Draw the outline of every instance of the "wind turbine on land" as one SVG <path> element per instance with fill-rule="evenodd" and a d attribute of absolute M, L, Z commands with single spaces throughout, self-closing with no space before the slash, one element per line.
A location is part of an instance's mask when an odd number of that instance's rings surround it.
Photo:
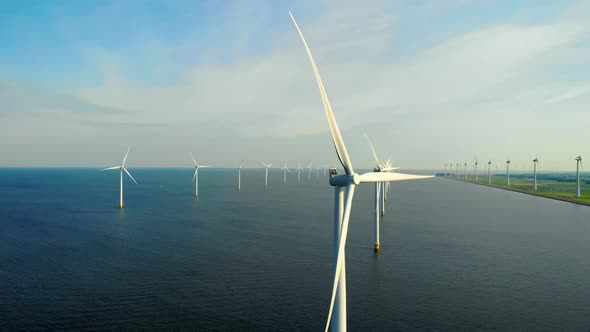
<path fill-rule="evenodd" d="M 332 322 L 332 331 L 346 331 L 346 292 L 345 269 L 345 248 L 352 202 L 356 185 L 363 183 L 370 183 L 427 178 L 433 177 L 426 176 L 381 172 L 371 172 L 360 175 L 355 173 L 352 166 L 335 118 L 317 68 L 309 48 L 293 16 L 289 13 L 305 47 L 314 72 L 331 132 L 337 155 L 347 174 L 338 176 L 335 169 L 331 171 L 330 184 L 335 187 L 334 247 L 335 263 L 331 301 L 327 322 L 325 330 L 327 331 Z M 344 197 L 346 190 L 346 200 Z"/>
<path fill-rule="evenodd" d="M 478 182 L 478 178 L 477 169 L 478 163 L 477 156 L 475 156 L 474 168 L 475 178 L 475 182 Z"/>
<path fill-rule="evenodd" d="M 464 166 L 464 178 L 466 181 L 467 177 L 467 164 L 465 161 Z"/>
<path fill-rule="evenodd" d="M 199 168 L 208 168 L 209 166 L 202 165 L 198 165 L 198 164 L 195 159 L 195 158 L 191 152 L 191 157 L 194 163 L 195 169 L 194 178 L 193 176 L 193 181 L 195 181 L 195 197 L 198 197 L 198 181 L 199 183 L 198 176 L 198 172 Z"/>
<path fill-rule="evenodd" d="M 119 207 L 122 208 L 124 207 L 123 200 L 123 170 L 133 181 L 133 182 L 137 184 L 135 180 L 129 172 L 125 167 L 125 163 L 130 149 L 130 146 L 129 146 L 126 154 L 125 155 L 121 165 L 102 169 L 101 171 L 108 170 L 112 170 L 119 169 L 120 171 L 120 203 Z"/>
<path fill-rule="evenodd" d="M 575 158 L 577 167 L 576 168 L 576 176 L 577 180 L 576 193 L 576 197 L 579 198 L 581 197 L 580 178 L 580 168 L 582 165 L 582 160 L 581 156 L 579 156 Z"/>
<path fill-rule="evenodd" d="M 491 184 L 491 163 L 492 163 L 490 159 L 488 162 L 488 183 Z"/>
<path fill-rule="evenodd" d="M 273 166 L 272 165 L 272 163 L 268 164 L 268 165 L 263 162 L 261 162 L 263 165 L 265 169 L 265 187 L 268 188 L 268 171 L 269 167 Z"/>
<path fill-rule="evenodd" d="M 510 164 L 510 160 L 509 159 L 506 161 L 507 173 L 507 186 L 510 186 L 510 171 L 509 173 L 510 167 L 509 169 Z"/>
<path fill-rule="evenodd" d="M 286 184 L 287 172 L 291 173 L 290 172 L 290 171 L 287 166 L 287 161 L 285 161 L 284 166 L 284 167 L 280 169 L 283 170 L 284 176 L 284 184 Z"/>
<path fill-rule="evenodd" d="M 539 163 L 537 156 L 533 161 L 534 173 L 534 191 L 537 191 L 537 167 Z"/>

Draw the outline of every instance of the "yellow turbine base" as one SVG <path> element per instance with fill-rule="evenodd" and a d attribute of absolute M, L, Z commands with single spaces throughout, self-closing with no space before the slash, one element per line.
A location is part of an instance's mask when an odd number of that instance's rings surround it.
<path fill-rule="evenodd" d="M 376 252 L 380 250 L 380 244 L 376 243 L 378 244 L 374 244 L 374 249 Z"/>
<path fill-rule="evenodd" d="M 122 208 L 125 206 L 122 204 L 120 204 L 119 207 Z"/>
<path fill-rule="evenodd" d="M 381 211 L 381 215 L 384 216 L 385 212 L 386 211 Z"/>

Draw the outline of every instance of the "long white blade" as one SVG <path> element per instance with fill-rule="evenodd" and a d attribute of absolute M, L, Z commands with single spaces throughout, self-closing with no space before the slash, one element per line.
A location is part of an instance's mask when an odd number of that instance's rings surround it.
<path fill-rule="evenodd" d="M 212 166 L 203 165 L 199 165 L 198 168 L 209 168 Z"/>
<path fill-rule="evenodd" d="M 381 171 L 384 172 L 390 172 L 401 168 L 399 167 L 384 167 L 386 168 L 382 168 Z"/>
<path fill-rule="evenodd" d="M 194 182 L 198 172 L 198 166 L 197 168 L 196 166 L 194 175 L 192 181 L 193 182 Z"/>
<path fill-rule="evenodd" d="M 350 183 L 347 187 L 341 231 L 340 237 L 338 243 L 338 249 L 336 265 L 334 272 L 333 288 L 326 327 L 325 331 L 327 332 L 329 327 L 332 316 L 334 304 L 337 288 L 339 281 L 341 269 L 343 262 L 343 258 L 345 250 L 349 221 L 352 204 L 355 189 L 356 185 Z"/>
<path fill-rule="evenodd" d="M 433 178 L 433 175 L 418 175 L 399 173 L 377 172 L 371 172 L 360 175 L 360 182 L 363 183 L 385 182 L 394 181 L 413 180 L 422 179 Z"/>
<path fill-rule="evenodd" d="M 122 167 L 122 168 L 133 181 L 134 182 L 137 184 L 137 183 L 130 173 L 129 172 L 125 167 Z"/>
<path fill-rule="evenodd" d="M 101 171 L 110 170 L 119 169 L 122 167 L 120 166 L 116 166 L 112 167 L 101 169 Z"/>
<path fill-rule="evenodd" d="M 368 135 L 365 134 L 365 136 L 371 148 L 373 156 L 378 168 L 383 168 L 384 166 L 379 160 L 377 156 L 376 152 L 373 145 L 368 136 Z"/>
<path fill-rule="evenodd" d="M 306 42 L 302 32 L 296 22 L 290 11 L 289 13 L 305 47 L 314 72 L 321 96 L 332 135 L 334 145 L 339 159 L 344 168 L 346 174 L 351 175 L 355 172 L 354 171 L 351 163 L 344 143 L 339 130 L 338 125 L 334 116 L 318 70 L 310 50 Z"/>
<path fill-rule="evenodd" d="M 198 165 L 195 158 L 193 154 L 191 152 L 191 157 L 193 161 L 195 166 L 199 166 Z"/>
<path fill-rule="evenodd" d="M 127 152 L 124 157 L 122 164 L 122 168 L 124 166 L 129 152 L 130 150 L 130 146 L 128 146 L 128 148 Z"/>

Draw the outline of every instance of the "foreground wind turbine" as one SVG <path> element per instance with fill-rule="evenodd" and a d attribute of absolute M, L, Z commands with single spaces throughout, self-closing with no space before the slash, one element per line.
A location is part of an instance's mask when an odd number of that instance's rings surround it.
<path fill-rule="evenodd" d="M 577 166 L 576 175 L 577 180 L 577 184 L 576 197 L 579 198 L 581 197 L 580 180 L 580 168 L 582 165 L 582 160 L 581 156 L 579 156 L 575 158 Z"/>
<path fill-rule="evenodd" d="M 492 164 L 491 160 L 489 161 L 488 162 L 488 183 L 491 184 L 491 162 Z"/>
<path fill-rule="evenodd" d="M 301 169 L 302 171 L 301 165 L 302 164 L 298 163 L 297 171 L 298 183 L 300 182 L 300 175 Z"/>
<path fill-rule="evenodd" d="M 537 191 L 537 167 L 539 162 L 537 157 L 533 160 L 534 172 L 534 191 Z"/>
<path fill-rule="evenodd" d="M 268 171 L 269 167 L 273 166 L 272 165 L 272 163 L 268 164 L 268 165 L 263 162 L 261 163 L 264 165 L 265 171 L 265 187 L 268 188 Z"/>
<path fill-rule="evenodd" d="M 284 176 L 284 184 L 286 184 L 287 172 L 291 173 L 290 172 L 290 171 L 287 166 L 287 161 L 285 161 L 284 166 L 284 167 L 280 169 L 283 170 Z"/>
<path fill-rule="evenodd" d="M 123 170 L 133 181 L 133 182 L 137 184 L 137 183 L 126 168 L 125 169 L 125 164 L 130 148 L 130 146 L 129 146 L 126 154 L 125 155 L 121 165 L 102 169 L 102 171 L 107 170 L 112 170 L 119 169 L 120 171 L 120 206 L 118 207 L 122 208 L 124 207 L 123 200 Z"/>
<path fill-rule="evenodd" d="M 331 301 L 325 330 L 327 331 L 332 322 L 332 331 L 346 331 L 346 292 L 345 269 L 345 248 L 350 215 L 355 188 L 359 183 L 374 183 L 390 181 L 430 178 L 433 176 L 424 176 L 383 172 L 371 172 L 360 175 L 354 172 L 353 168 L 326 93 L 317 68 L 309 48 L 293 16 L 289 13 L 303 43 L 312 66 L 323 104 L 337 155 L 345 171 L 345 175 L 338 176 L 335 169 L 331 170 L 330 184 L 335 187 L 334 249 L 335 262 Z"/>
<path fill-rule="evenodd" d="M 506 161 L 507 173 L 507 186 L 510 186 L 510 171 L 509 173 L 510 160 L 508 160 Z"/>
<path fill-rule="evenodd" d="M 198 165 L 195 158 L 191 152 L 191 157 L 194 163 L 195 168 L 195 172 L 193 177 L 193 181 L 195 181 L 195 197 L 198 197 L 198 172 L 199 168 L 208 168 L 209 166 L 202 165 Z"/>

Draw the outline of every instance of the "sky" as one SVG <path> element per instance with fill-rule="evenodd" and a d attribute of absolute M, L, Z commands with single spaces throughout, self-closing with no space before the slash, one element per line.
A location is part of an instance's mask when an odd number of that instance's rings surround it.
<path fill-rule="evenodd" d="M 370 137 L 381 159 L 389 159 L 403 169 L 442 169 L 444 164 L 491 160 L 495 168 L 503 169 L 505 159 L 511 159 L 513 169 L 531 170 L 534 157 L 539 157 L 541 170 L 575 170 L 575 156 L 590 156 L 590 1 L 461 1 L 203 1 L 10 1 L 0 1 L 0 167 L 103 167 L 117 165 L 131 144 L 127 167 L 193 167 L 189 154 L 194 153 L 200 163 L 220 167 L 236 167 L 242 159 L 246 167 L 259 167 L 261 160 L 280 167 L 285 159 L 291 167 L 312 162 L 328 166 L 338 165 L 321 100 L 307 56 L 287 12 L 291 10 L 303 31 L 317 63 L 354 167 L 368 168 L 374 165 L 365 134 Z"/>

